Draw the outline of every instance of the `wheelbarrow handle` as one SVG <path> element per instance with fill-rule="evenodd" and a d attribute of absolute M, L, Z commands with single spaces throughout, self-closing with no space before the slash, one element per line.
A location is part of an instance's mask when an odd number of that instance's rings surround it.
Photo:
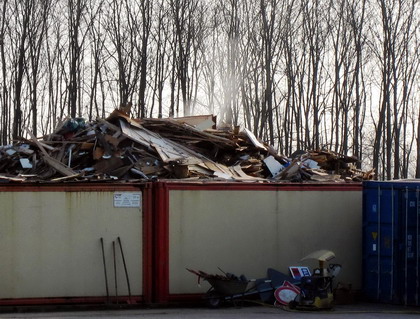
<path fill-rule="evenodd" d="M 202 278 L 206 278 L 207 274 L 201 271 L 197 271 L 190 269 L 187 268 L 185 269 L 192 273 L 196 275 L 197 275 L 198 279 L 197 284 L 200 285 L 201 279 Z"/>

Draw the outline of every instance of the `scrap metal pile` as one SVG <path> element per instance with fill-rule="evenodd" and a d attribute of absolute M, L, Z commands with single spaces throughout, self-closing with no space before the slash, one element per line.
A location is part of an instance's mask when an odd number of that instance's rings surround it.
<path fill-rule="evenodd" d="M 356 158 L 325 151 L 298 152 L 291 158 L 280 155 L 270 146 L 260 141 L 247 129 L 215 129 L 215 119 L 211 116 L 202 116 L 178 119 L 131 119 L 124 111 L 116 110 L 107 118 L 86 122 L 82 119 L 66 119 L 50 134 L 39 139 L 29 132 L 30 139 L 21 139 L 12 145 L 0 146 L 0 181 L 48 181 L 55 182 L 67 180 L 71 181 L 120 180 L 126 181 L 139 180 L 173 179 L 194 180 L 221 180 L 278 182 L 283 181 L 339 181 L 359 181 L 373 178 L 373 171 L 363 172 L 355 168 Z"/>

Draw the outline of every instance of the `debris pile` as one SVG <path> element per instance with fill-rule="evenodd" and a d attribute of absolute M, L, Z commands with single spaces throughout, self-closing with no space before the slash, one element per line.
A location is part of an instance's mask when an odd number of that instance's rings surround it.
<path fill-rule="evenodd" d="M 287 167 L 279 172 L 279 178 L 294 181 L 300 181 L 309 180 L 321 182 L 324 181 L 337 181 L 337 180 L 349 182 L 351 181 L 358 182 L 365 180 L 372 180 L 375 176 L 373 169 L 365 172 L 357 168 L 358 159 L 352 156 L 348 156 L 330 151 L 320 150 L 322 151 L 310 151 L 306 152 L 300 151 L 295 152 L 292 156 L 293 160 L 287 164 Z"/>
<path fill-rule="evenodd" d="M 175 179 L 198 180 L 202 179 L 277 182 L 282 181 L 359 181 L 373 178 L 373 171 L 363 172 L 355 168 L 356 158 L 346 156 L 327 151 L 298 152 L 290 159 L 277 153 L 272 147 L 261 142 L 249 130 L 229 129 L 216 129 L 214 116 L 202 116 L 179 119 L 144 119 L 134 120 L 121 110 L 115 110 L 108 118 L 87 122 L 82 119 L 66 119 L 50 134 L 39 139 L 29 132 L 30 139 L 21 139 L 13 145 L 0 146 L 0 181 L 50 181 L 137 180 Z"/>

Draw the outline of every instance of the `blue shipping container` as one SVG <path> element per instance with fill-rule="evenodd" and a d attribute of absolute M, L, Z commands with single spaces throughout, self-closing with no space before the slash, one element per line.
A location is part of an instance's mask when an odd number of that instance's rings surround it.
<path fill-rule="evenodd" d="M 420 253 L 419 236 L 420 226 L 419 222 L 420 212 L 420 180 L 410 181 L 401 181 L 377 182 L 372 181 L 364 183 L 363 196 L 363 291 L 366 298 L 373 301 L 411 305 L 420 305 L 419 295 L 420 291 L 420 276 L 419 271 Z"/>

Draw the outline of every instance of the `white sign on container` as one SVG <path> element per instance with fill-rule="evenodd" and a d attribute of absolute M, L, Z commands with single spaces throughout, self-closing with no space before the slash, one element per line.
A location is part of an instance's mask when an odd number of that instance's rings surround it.
<path fill-rule="evenodd" d="M 114 207 L 120 208 L 133 207 L 141 207 L 142 197 L 142 196 L 141 192 L 115 192 L 114 195 Z"/>

